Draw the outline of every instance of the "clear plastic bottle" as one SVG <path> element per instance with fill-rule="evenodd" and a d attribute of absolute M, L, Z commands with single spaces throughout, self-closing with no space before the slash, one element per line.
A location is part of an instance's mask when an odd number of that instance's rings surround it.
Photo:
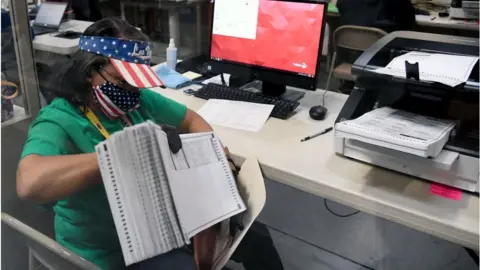
<path fill-rule="evenodd" d="M 177 62 L 177 49 L 175 46 L 174 39 L 172 38 L 170 38 L 170 43 L 168 47 L 166 52 L 167 56 L 167 66 L 172 69 L 174 70 L 176 66 Z"/>

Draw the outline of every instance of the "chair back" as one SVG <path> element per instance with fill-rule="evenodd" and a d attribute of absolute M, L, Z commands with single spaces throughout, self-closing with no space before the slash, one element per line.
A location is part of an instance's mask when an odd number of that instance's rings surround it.
<path fill-rule="evenodd" d="M 377 28 L 367 27 L 351 25 L 345 25 L 337 28 L 333 34 L 332 40 L 335 51 L 336 51 L 338 47 L 357 51 L 364 51 L 370 47 L 374 43 L 378 40 L 387 35 L 385 31 Z"/>
<path fill-rule="evenodd" d="M 61 270 L 65 269 L 74 270 L 82 270 L 86 269 L 93 270 L 100 270 L 100 268 L 88 261 L 82 258 L 64 247 L 49 237 L 39 232 L 7 214 L 3 213 L 1 215 L 2 223 L 21 234 L 25 239 L 29 249 L 30 255 L 34 257 L 47 269 Z"/>
<path fill-rule="evenodd" d="M 237 183 L 240 195 L 246 205 L 247 209 L 242 215 L 242 221 L 244 229 L 235 236 L 229 248 L 225 248 L 221 253 L 216 256 L 212 269 L 215 270 L 219 270 L 223 269 L 244 237 L 263 208 L 266 201 L 266 191 L 263 176 L 258 161 L 255 157 L 248 157 L 242 165 L 238 176 Z M 218 245 L 223 247 L 225 243 Z M 229 234 L 228 229 L 226 234 Z"/>

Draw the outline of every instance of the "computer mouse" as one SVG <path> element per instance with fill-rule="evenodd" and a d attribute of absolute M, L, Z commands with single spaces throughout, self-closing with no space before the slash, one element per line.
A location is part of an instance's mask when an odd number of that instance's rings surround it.
<path fill-rule="evenodd" d="M 315 120 L 322 120 L 324 119 L 326 115 L 328 110 L 324 107 L 320 105 L 318 105 L 310 108 L 309 113 L 310 117 Z"/>

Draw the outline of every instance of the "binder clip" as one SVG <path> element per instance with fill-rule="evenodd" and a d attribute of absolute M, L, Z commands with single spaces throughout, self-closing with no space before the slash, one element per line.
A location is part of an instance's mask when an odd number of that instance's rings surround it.
<path fill-rule="evenodd" d="M 406 75 L 406 79 L 412 78 L 418 81 L 420 80 L 419 77 L 419 63 L 417 62 L 412 64 L 407 61 L 405 61 L 405 67 Z"/>

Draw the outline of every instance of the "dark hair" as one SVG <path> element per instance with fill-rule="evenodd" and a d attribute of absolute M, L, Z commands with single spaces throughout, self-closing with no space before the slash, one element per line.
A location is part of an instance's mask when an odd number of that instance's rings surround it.
<path fill-rule="evenodd" d="M 75 106 L 87 106 L 92 92 L 92 86 L 88 80 L 94 72 L 98 71 L 103 66 L 107 65 L 110 61 L 107 57 L 79 50 L 70 58 L 66 64 L 61 64 L 55 69 L 59 71 L 58 76 L 54 76 L 56 85 L 53 89 L 53 97 L 61 97 L 65 99 Z M 118 18 L 113 17 L 100 20 L 94 23 L 85 30 L 83 36 L 93 36 L 112 37 L 133 40 L 149 41 L 148 37 L 135 27 L 124 21 Z"/>

